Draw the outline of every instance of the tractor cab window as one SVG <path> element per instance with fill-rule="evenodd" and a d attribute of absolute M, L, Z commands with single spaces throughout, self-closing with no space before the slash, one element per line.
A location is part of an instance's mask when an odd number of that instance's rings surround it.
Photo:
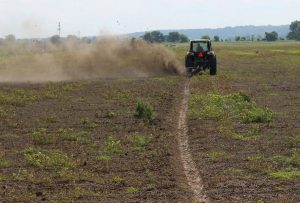
<path fill-rule="evenodd" d="M 194 52 L 205 52 L 209 50 L 208 47 L 208 43 L 206 42 L 192 42 L 191 46 L 191 50 Z"/>

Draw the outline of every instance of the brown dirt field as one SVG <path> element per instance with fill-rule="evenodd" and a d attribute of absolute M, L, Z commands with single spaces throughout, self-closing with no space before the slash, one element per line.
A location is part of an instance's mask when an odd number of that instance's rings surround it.
<path fill-rule="evenodd" d="M 191 195 L 184 180 L 177 150 L 176 134 L 178 106 L 182 99 L 183 85 L 184 78 L 176 77 L 167 77 L 142 80 L 120 80 L 66 83 L 35 85 L 31 84 L 23 85 L 1 84 L 0 96 L 1 106 L 7 115 L 1 119 L 0 127 L 1 131 L 0 137 L 1 161 L 10 163 L 0 165 L 0 202 L 26 202 L 49 201 L 78 202 L 189 202 Z M 61 161 L 58 154 L 55 163 L 47 162 L 45 166 L 34 165 L 39 161 L 33 163 L 25 159 L 25 150 L 30 146 L 51 157 L 50 153 L 57 149 L 68 157 Z M 135 117 L 136 103 L 140 98 L 148 102 L 155 108 L 155 119 L 153 124 L 149 124 Z M 87 135 L 81 139 L 64 138 L 63 130 L 67 131 L 72 128 L 72 132 L 85 132 Z M 147 136 L 152 138 L 145 144 L 137 147 L 131 140 L 131 136 Z M 118 148 L 118 152 L 99 158 L 107 148 L 109 135 L 114 140 L 110 142 L 111 150 Z M 46 142 L 41 138 L 34 139 L 34 134 L 43 137 L 38 129 L 44 129 Z M 73 166 L 68 164 L 72 159 Z M 66 167 L 59 167 L 65 163 Z M 13 97 L 10 101 L 8 97 Z"/>

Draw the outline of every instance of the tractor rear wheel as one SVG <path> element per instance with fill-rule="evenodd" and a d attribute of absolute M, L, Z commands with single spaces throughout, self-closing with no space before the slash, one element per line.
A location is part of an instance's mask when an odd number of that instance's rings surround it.
<path fill-rule="evenodd" d="M 210 75 L 216 75 L 217 73 L 217 60 L 215 56 L 213 56 L 209 59 L 210 67 Z"/>

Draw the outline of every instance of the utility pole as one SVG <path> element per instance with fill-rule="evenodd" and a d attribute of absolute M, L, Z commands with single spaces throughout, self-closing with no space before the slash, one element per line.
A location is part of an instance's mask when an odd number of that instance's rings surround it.
<path fill-rule="evenodd" d="M 61 23 L 59 21 L 58 26 L 58 32 L 60 38 L 61 35 Z"/>

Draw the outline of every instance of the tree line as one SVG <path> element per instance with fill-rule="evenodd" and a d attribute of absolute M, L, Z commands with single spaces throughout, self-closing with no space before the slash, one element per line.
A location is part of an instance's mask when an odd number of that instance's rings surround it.
<path fill-rule="evenodd" d="M 153 31 L 151 32 L 146 32 L 141 38 L 148 42 L 153 43 L 171 42 L 174 43 L 184 43 L 189 41 L 189 37 L 185 35 L 178 32 L 171 32 L 166 35 L 159 31 Z M 273 31 L 274 32 L 265 32 L 265 38 L 259 37 L 255 38 L 254 35 L 246 37 L 238 36 L 235 37 L 235 41 L 252 41 L 256 40 L 259 41 L 271 41 L 284 40 L 284 38 L 280 38 L 277 32 Z M 80 41 L 86 43 L 92 43 L 97 38 L 90 38 L 86 37 L 80 38 L 74 35 L 70 35 L 65 38 L 61 38 L 58 34 L 53 36 L 48 39 L 53 44 L 59 44 L 63 41 L 73 41 L 77 42 Z M 300 41 L 300 21 L 296 20 L 290 24 L 290 31 L 286 38 L 289 40 L 295 40 Z M 16 41 L 16 37 L 11 34 L 5 37 L 4 39 L 0 38 L 0 45 L 6 43 L 11 43 Z M 218 42 L 220 41 L 225 41 L 218 36 L 214 36 L 212 40 Z M 210 39 L 209 35 L 205 35 L 200 38 L 205 39 Z M 229 40 L 224 40 L 227 41 Z"/>
<path fill-rule="evenodd" d="M 164 35 L 162 32 L 158 31 L 154 31 L 150 32 L 146 32 L 142 37 L 145 41 L 152 43 L 172 42 L 175 43 L 175 42 L 184 43 L 189 41 L 189 38 L 185 35 L 178 32 L 171 32 L 167 35 Z"/>

